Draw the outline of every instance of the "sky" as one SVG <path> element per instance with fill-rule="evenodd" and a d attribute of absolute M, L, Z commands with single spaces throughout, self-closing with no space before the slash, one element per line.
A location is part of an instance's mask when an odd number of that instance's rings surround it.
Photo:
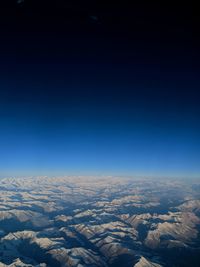
<path fill-rule="evenodd" d="M 200 130 L 199 79 L 198 20 L 190 7 L 186 6 L 176 7 L 151 5 L 145 6 L 110 6 L 87 1 L 82 5 L 78 0 L 75 4 L 69 1 L 69 5 L 64 5 L 63 1 L 38 3 L 26 0 L 4 7 L 1 17 L 0 72 L 0 176 L 21 175 L 66 175 L 74 174 L 117 175 L 200 176 Z"/>

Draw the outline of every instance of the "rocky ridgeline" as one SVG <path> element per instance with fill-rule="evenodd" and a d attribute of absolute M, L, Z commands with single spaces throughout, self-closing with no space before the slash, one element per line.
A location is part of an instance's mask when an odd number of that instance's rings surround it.
<path fill-rule="evenodd" d="M 87 267 L 116 267 L 121 266 L 125 267 L 178 266 L 191 266 L 189 260 L 192 256 L 193 261 L 192 266 L 197 267 L 199 263 L 200 247 L 199 240 L 200 218 L 200 193 L 192 188 L 200 188 L 198 181 L 185 182 L 180 180 L 159 180 L 143 178 L 95 177 L 25 177 L 0 179 L 0 266 L 14 266 Z M 173 256 L 178 253 L 180 258 Z"/>

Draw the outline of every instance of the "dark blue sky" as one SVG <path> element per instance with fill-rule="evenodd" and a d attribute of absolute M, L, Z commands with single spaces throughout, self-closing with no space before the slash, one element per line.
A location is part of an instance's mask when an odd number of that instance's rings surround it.
<path fill-rule="evenodd" d="M 78 15 L 60 19 L 61 10 L 52 13 L 55 7 L 48 7 L 44 16 L 42 7 L 37 11 L 29 5 L 5 10 L 12 16 L 2 32 L 0 75 L 0 175 L 53 174 L 100 174 L 182 176 L 198 176 L 200 172 L 200 133 L 199 118 L 200 114 L 199 99 L 199 77 L 197 40 L 189 14 L 187 24 L 177 12 L 173 13 L 169 22 L 167 11 L 159 16 L 157 23 L 153 16 L 149 16 L 146 8 L 137 7 L 140 12 L 135 19 L 116 8 L 107 12 L 101 7 L 93 6 L 90 10 L 78 5 Z M 94 12 L 99 20 L 92 21 L 91 16 Z"/>

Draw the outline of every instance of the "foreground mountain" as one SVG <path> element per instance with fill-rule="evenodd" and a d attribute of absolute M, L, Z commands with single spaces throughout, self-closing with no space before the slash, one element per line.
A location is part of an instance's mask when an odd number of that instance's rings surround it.
<path fill-rule="evenodd" d="M 0 180 L 0 267 L 4 266 L 79 267 L 116 267 L 121 266 L 126 267 L 177 266 L 200 266 L 200 181 L 196 180 L 190 181 L 167 179 L 145 179 L 110 177 L 27 177 L 25 178 L 6 178 Z"/>

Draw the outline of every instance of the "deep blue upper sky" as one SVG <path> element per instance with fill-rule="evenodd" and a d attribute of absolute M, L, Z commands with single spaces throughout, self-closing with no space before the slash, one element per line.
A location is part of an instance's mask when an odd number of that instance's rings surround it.
<path fill-rule="evenodd" d="M 73 174 L 99 174 L 183 176 L 198 176 L 200 172 L 200 136 L 199 77 L 197 41 L 192 30 L 193 24 L 185 23 L 177 13 L 170 21 L 162 19 L 169 17 L 167 11 L 159 16 L 159 23 L 146 13 L 148 8 L 141 9 L 135 20 L 123 14 L 119 14 L 119 9 L 111 10 L 109 14 L 96 7 L 97 15 L 93 7 L 86 15 L 84 7 L 79 7 L 77 17 L 72 16 L 65 20 L 60 19 L 61 11 L 57 11 L 54 17 L 45 17 L 30 7 L 9 10 L 12 17 L 2 33 L 0 73 L 0 175 Z M 51 15 L 54 9 L 47 9 Z M 97 16 L 94 21 L 91 15 Z"/>

